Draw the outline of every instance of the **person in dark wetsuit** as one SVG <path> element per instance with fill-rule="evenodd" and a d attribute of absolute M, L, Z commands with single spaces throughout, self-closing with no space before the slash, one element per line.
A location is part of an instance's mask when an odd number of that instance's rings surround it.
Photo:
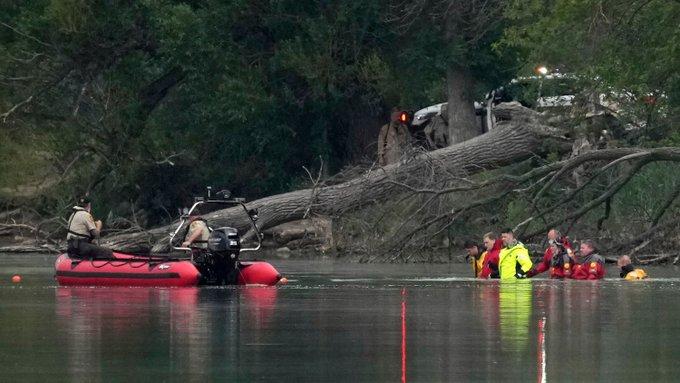
<path fill-rule="evenodd" d="M 113 254 L 111 250 L 94 244 L 93 240 L 99 237 L 103 222 L 94 220 L 91 214 L 91 200 L 87 197 L 81 197 L 73 208 L 73 212 L 69 218 L 67 230 L 67 253 L 70 258 L 81 259 L 106 259 L 113 258 Z"/>

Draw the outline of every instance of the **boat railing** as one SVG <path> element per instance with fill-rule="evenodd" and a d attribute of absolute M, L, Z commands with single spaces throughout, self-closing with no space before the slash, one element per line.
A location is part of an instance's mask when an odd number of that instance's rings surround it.
<path fill-rule="evenodd" d="M 260 249 L 262 244 L 262 236 L 256 223 L 258 216 L 258 211 L 255 209 L 247 209 L 244 198 L 230 198 L 230 193 L 226 190 L 215 193 L 216 197 L 223 197 L 221 198 L 216 198 L 212 196 L 211 189 L 212 188 L 208 187 L 207 197 L 195 197 L 195 202 L 186 214 L 180 215 L 180 222 L 176 229 L 170 236 L 170 244 L 172 249 L 178 251 L 184 251 L 189 252 L 193 250 L 192 248 L 179 246 L 175 246 L 175 239 L 182 228 L 184 228 L 189 218 L 199 206 L 206 204 L 218 204 L 236 206 L 241 206 L 249 220 L 257 239 L 257 245 L 254 247 L 243 247 L 239 251 L 256 251 Z M 239 239 L 243 244 L 243 238 Z"/>

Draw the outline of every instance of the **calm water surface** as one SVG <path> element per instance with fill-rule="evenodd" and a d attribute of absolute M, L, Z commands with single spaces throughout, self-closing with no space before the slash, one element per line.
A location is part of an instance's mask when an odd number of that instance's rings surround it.
<path fill-rule="evenodd" d="M 673 267 L 647 268 L 654 280 L 631 283 L 612 279 L 618 275 L 614 269 L 608 271 L 611 280 L 597 282 L 536 280 L 504 283 L 470 280 L 468 265 L 360 265 L 324 261 L 272 260 L 273 264 L 292 281 L 284 287 L 200 288 L 169 289 L 151 288 L 58 288 L 52 277 L 54 256 L 0 254 L 0 380 L 5 381 L 192 381 L 361 382 L 546 381 L 679 381 L 680 371 L 680 270 Z M 23 282 L 15 286 L 9 279 L 15 273 L 23 275 Z"/>

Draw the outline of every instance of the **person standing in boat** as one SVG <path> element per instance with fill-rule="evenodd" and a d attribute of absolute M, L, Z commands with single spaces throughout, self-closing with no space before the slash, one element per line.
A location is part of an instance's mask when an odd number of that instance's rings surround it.
<path fill-rule="evenodd" d="M 102 222 L 99 220 L 95 221 L 91 214 L 91 200 L 86 196 L 78 200 L 69 219 L 67 230 L 67 252 L 70 258 L 85 258 L 100 259 L 113 258 L 113 254 L 111 250 L 97 245 L 92 242 L 99 237 L 102 227 Z"/>
<path fill-rule="evenodd" d="M 210 231 L 206 221 L 199 215 L 193 215 L 189 217 L 190 224 L 184 241 L 181 247 L 189 247 L 193 249 L 206 250 L 208 246 L 208 240 L 210 236 Z"/>

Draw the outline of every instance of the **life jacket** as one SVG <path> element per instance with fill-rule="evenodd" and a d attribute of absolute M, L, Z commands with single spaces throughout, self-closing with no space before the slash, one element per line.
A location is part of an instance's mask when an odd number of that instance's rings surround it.
<path fill-rule="evenodd" d="M 597 254 L 590 254 L 584 258 L 578 263 L 574 265 L 571 278 L 573 279 L 586 280 L 590 280 L 603 279 L 605 275 L 604 260 L 602 257 Z"/>
<path fill-rule="evenodd" d="M 623 278 L 626 280 L 639 280 L 648 278 L 648 276 L 646 272 L 642 269 L 634 269 L 632 265 L 627 265 L 622 267 L 621 276 Z"/>
<path fill-rule="evenodd" d="M 554 279 L 562 279 L 571 275 L 571 259 L 566 252 L 561 252 L 556 254 L 551 257 L 550 266 L 550 277 Z"/>
<path fill-rule="evenodd" d="M 570 262 L 565 262 L 561 269 L 562 270 L 556 269 L 556 275 L 559 275 L 558 272 L 561 273 L 561 278 L 571 278 L 572 276 L 573 268 L 573 264 Z"/>
<path fill-rule="evenodd" d="M 553 279 L 559 279 L 570 278 L 571 276 L 572 269 L 571 268 L 571 264 L 566 262 L 563 266 L 559 267 L 551 267 L 550 270 L 550 278 Z"/>
<path fill-rule="evenodd" d="M 636 269 L 626 275 L 625 278 L 627 280 L 640 280 L 648 278 L 648 276 L 646 272 L 642 269 Z"/>
<path fill-rule="evenodd" d="M 479 277 L 481 275 L 484 265 L 484 261 L 489 251 L 485 251 L 480 254 L 479 258 L 477 258 L 473 257 L 472 262 L 472 266 L 474 274 L 475 272 L 475 277 Z"/>
<path fill-rule="evenodd" d="M 545 251 L 542 258 L 538 258 L 533 268 L 527 273 L 527 277 L 532 277 L 548 270 L 550 270 L 550 278 L 561 279 L 565 277 L 564 272 L 564 265 L 572 261 L 569 259 L 565 261 L 557 259 L 556 257 L 561 255 L 553 256 L 553 249 L 550 245 Z M 571 249 L 571 245 L 567 237 L 561 237 L 559 241 L 565 249 Z"/>

